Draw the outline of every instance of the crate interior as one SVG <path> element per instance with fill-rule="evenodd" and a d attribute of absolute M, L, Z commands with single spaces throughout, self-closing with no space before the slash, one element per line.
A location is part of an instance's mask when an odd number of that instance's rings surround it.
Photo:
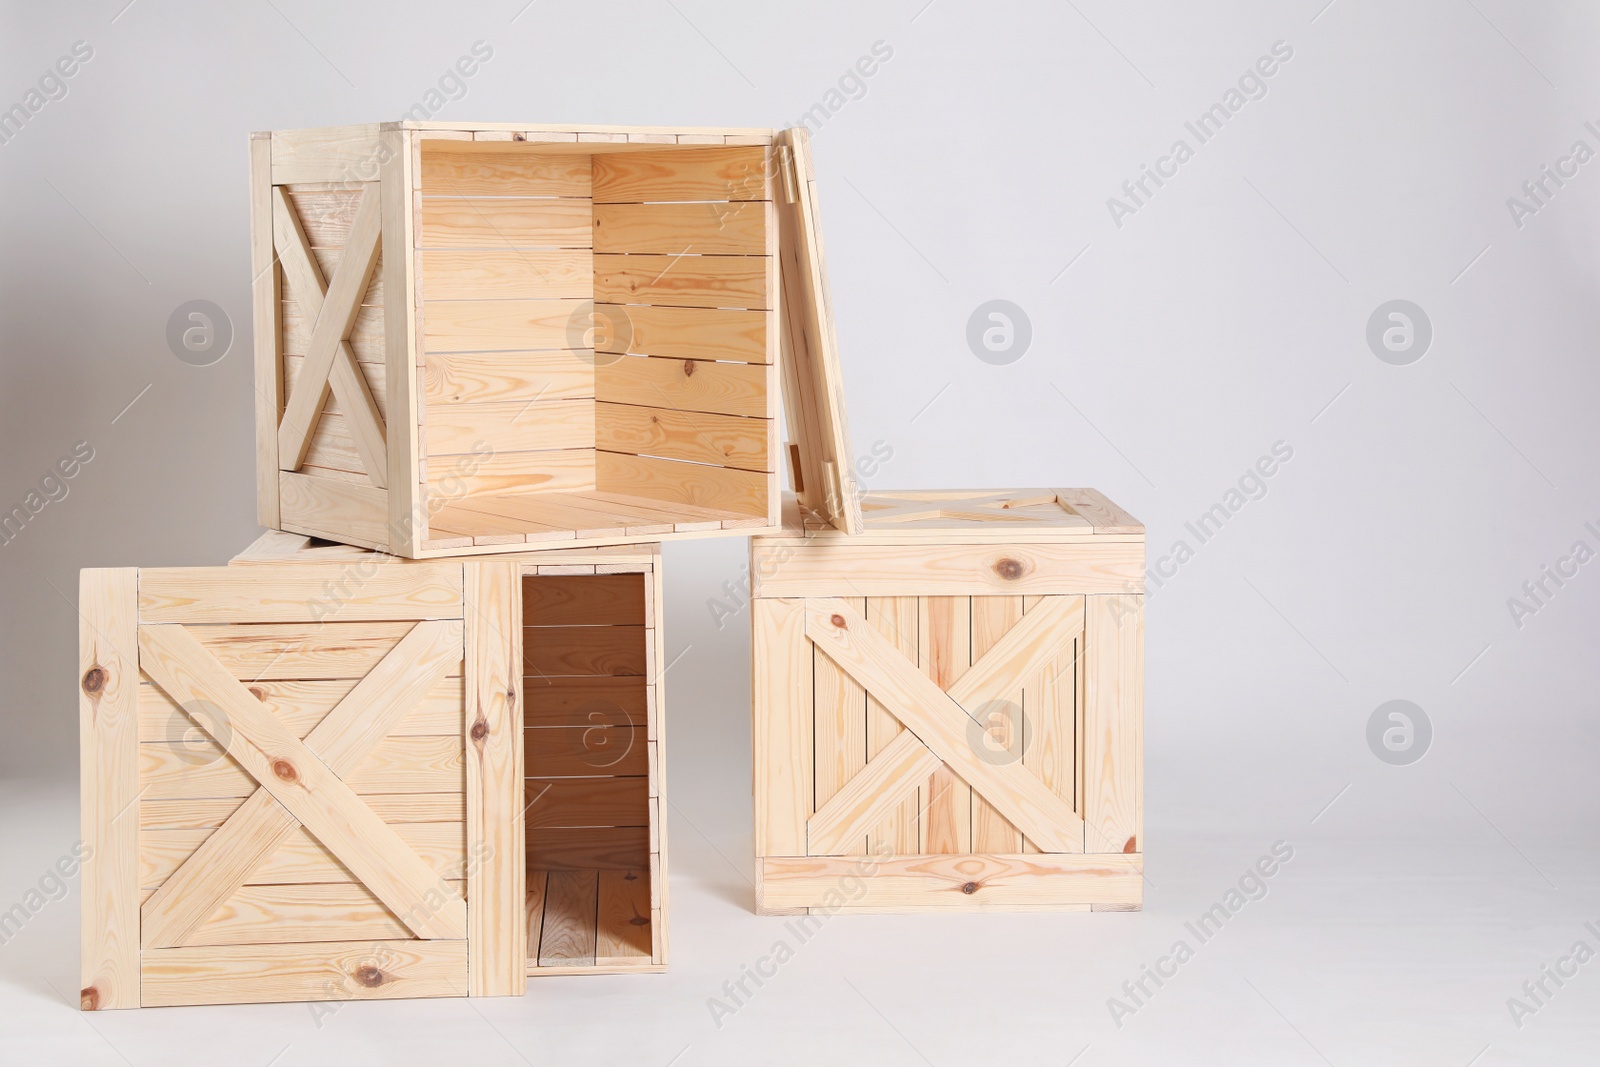
<path fill-rule="evenodd" d="M 774 504 L 776 270 L 767 145 L 563 145 L 423 139 L 416 201 L 422 453 L 432 541 L 486 543 L 634 536 L 766 525 Z"/>
<path fill-rule="evenodd" d="M 528 927 L 528 966 L 530 975 L 546 969 L 646 967 L 653 959 L 651 745 L 649 738 L 649 644 L 647 574 L 530 575 L 523 578 Z"/>

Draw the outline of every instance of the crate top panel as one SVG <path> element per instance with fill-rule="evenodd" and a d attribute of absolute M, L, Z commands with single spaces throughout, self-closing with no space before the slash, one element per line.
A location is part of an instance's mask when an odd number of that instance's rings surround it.
<path fill-rule="evenodd" d="M 862 496 L 863 530 L 850 543 L 905 544 L 928 543 L 1044 543 L 1093 539 L 1143 542 L 1145 530 L 1140 522 L 1096 489 L 987 489 L 874 491 Z M 844 534 L 804 510 L 792 495 L 785 498 L 783 533 L 755 538 L 764 545 L 834 543 Z"/>
<path fill-rule="evenodd" d="M 292 533 L 269 530 L 228 562 L 231 567 L 288 563 L 344 563 L 357 565 L 394 564 L 425 565 L 448 561 L 451 557 L 416 560 Z M 653 566 L 659 561 L 660 549 L 659 543 L 637 543 L 613 546 L 559 549 L 497 554 L 491 557 L 470 557 L 479 562 L 515 561 L 530 567 L 575 568 L 574 573 L 600 570 L 640 569 Z"/>

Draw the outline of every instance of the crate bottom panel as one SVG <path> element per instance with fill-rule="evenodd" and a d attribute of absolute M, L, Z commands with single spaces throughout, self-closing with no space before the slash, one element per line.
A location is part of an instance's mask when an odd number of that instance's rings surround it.
<path fill-rule="evenodd" d="M 659 911 L 651 908 L 650 871 L 643 868 L 595 870 L 529 870 L 527 877 L 528 975 L 632 973 L 663 970 L 652 957 L 654 927 L 660 920 Z"/>
<path fill-rule="evenodd" d="M 1137 853 L 1100 854 L 984 854 L 834 857 L 765 857 L 758 861 L 757 911 L 762 914 L 784 914 L 811 910 L 823 913 L 1026 910 L 1137 910 L 1142 904 L 1142 855 Z"/>
<path fill-rule="evenodd" d="M 310 943 L 146 949 L 141 954 L 141 1005 L 146 1006 L 359 1000 L 430 997 L 464 997 L 468 994 L 467 940 L 401 940 L 397 939 Z"/>
<path fill-rule="evenodd" d="M 459 550 L 476 546 L 532 543 L 539 546 L 566 547 L 568 542 L 613 542 L 625 539 L 657 540 L 675 534 L 705 534 L 722 530 L 752 531 L 769 527 L 767 518 L 728 508 L 707 507 L 604 491 L 584 491 L 486 494 L 459 499 L 438 509 L 429 516 L 430 539 L 423 544 L 427 550 Z"/>

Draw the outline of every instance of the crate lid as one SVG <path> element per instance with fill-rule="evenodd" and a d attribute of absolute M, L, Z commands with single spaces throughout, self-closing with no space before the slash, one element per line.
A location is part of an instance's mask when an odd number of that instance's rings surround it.
<path fill-rule="evenodd" d="M 782 130 L 776 139 L 778 176 L 781 297 L 781 355 L 784 371 L 784 403 L 789 442 L 790 469 L 797 505 L 817 522 L 851 535 L 862 533 L 863 523 L 848 434 L 835 328 L 819 222 L 814 168 L 808 129 L 799 127 Z"/>
<path fill-rule="evenodd" d="M 1099 539 L 1144 540 L 1143 524 L 1095 489 L 971 489 L 882 491 L 867 492 L 859 501 L 864 525 L 856 541 L 889 544 L 987 542 L 996 543 L 1032 543 Z M 839 537 L 841 531 L 809 512 L 792 498 L 785 498 L 783 533 L 759 538 L 765 543 L 805 544 Z"/>

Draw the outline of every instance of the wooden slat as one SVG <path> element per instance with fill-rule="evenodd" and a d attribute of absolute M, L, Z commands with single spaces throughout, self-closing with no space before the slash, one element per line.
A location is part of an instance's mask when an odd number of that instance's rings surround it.
<path fill-rule="evenodd" d="M 234 892 L 210 918 L 200 924 L 187 939 L 186 946 L 257 944 L 290 944 L 347 939 L 377 939 L 405 938 L 410 931 L 362 884 L 320 884 L 245 886 Z M 457 898 L 461 896 L 462 882 L 446 882 Z"/>
<path fill-rule="evenodd" d="M 274 251 L 272 220 L 271 143 L 268 135 L 253 134 L 250 143 L 250 188 L 253 345 L 256 425 L 255 432 L 257 511 L 259 524 L 271 528 L 279 525 L 277 428 L 281 417 L 285 386 L 282 364 L 285 332 L 281 323 L 281 276 Z"/>
<path fill-rule="evenodd" d="M 967 736 L 967 724 L 972 722 L 964 708 L 884 641 L 845 600 L 820 597 L 807 602 L 806 636 L 822 651 L 848 670 L 960 777 L 994 804 L 1006 818 L 1051 851 L 1075 851 L 1074 834 L 1080 842 L 1083 822 L 1072 809 L 1019 764 L 997 765 L 985 762 L 972 751 Z"/>
<path fill-rule="evenodd" d="M 359 363 L 359 369 L 366 378 L 380 417 L 386 417 L 387 399 L 383 394 L 386 388 L 387 368 L 381 363 L 364 363 Z M 304 356 L 284 356 L 283 362 L 285 388 L 292 393 L 301 381 L 304 367 Z M 337 418 L 342 425 L 343 410 L 336 394 L 330 396 L 325 405 L 316 432 L 321 433 Z M 316 465 L 311 457 L 317 447 L 315 438 L 306 463 Z M 360 469 L 363 482 L 368 480 L 363 465 Z M 354 450 L 355 444 L 352 438 L 349 445 Z"/>
<path fill-rule="evenodd" d="M 540 966 L 584 964 L 593 964 L 595 956 L 595 922 L 598 899 L 598 872 L 553 871 L 548 874 L 547 887 L 538 959 Z"/>
<path fill-rule="evenodd" d="M 651 151 L 596 155 L 593 162 L 593 197 L 595 204 L 688 201 L 750 201 L 766 199 L 766 148 L 758 146 Z"/>
<path fill-rule="evenodd" d="M 1032 731 L 1032 740 L 1024 755 L 1025 766 L 1047 786 L 1082 813 L 1077 772 L 1079 696 L 1081 692 L 1082 634 L 1026 683 L 1023 703 Z M 1024 610 L 1032 612 L 1045 598 L 1027 597 Z M 1025 839 L 1024 852 L 1037 852 L 1037 846 Z"/>
<path fill-rule="evenodd" d="M 594 395 L 602 402 L 767 419 L 774 416 L 776 399 L 768 388 L 765 366 L 660 357 L 617 356 L 597 366 L 594 373 Z"/>
<path fill-rule="evenodd" d="M 296 826 L 282 842 L 249 873 L 243 884 L 252 885 L 356 882 L 354 875 L 302 827 Z M 464 822 L 395 823 L 396 834 L 445 880 L 463 880 L 466 876 L 466 846 Z M 145 829 L 140 834 L 141 889 L 156 890 L 215 832 L 209 828 Z"/>
<path fill-rule="evenodd" d="M 919 598 L 918 657 L 922 672 L 940 689 L 947 689 L 969 669 L 971 661 L 971 597 L 930 597 Z M 921 817 L 922 841 L 921 851 L 925 853 L 968 853 L 972 851 L 971 822 L 973 788 L 950 766 L 941 766 L 930 775 L 923 790 L 926 807 Z M 875 692 L 888 710 L 895 711 L 885 698 Z M 961 744 L 969 744 L 964 735 Z"/>
<path fill-rule="evenodd" d="M 443 457 L 430 460 L 427 471 L 431 505 L 434 498 L 449 500 L 489 495 L 591 489 L 595 483 L 595 453 L 591 448 L 545 450 L 534 452 L 497 452 L 490 456 Z M 433 513 L 432 522 L 437 525 L 446 509 Z"/>
<path fill-rule="evenodd" d="M 703 360 L 720 360 L 771 365 L 778 349 L 773 316 L 768 311 L 739 309 L 607 304 L 597 303 L 596 314 L 620 325 L 594 340 L 598 351 L 603 353 L 648 355 Z"/>
<path fill-rule="evenodd" d="M 377 124 L 346 126 L 299 130 L 272 131 L 270 138 L 272 157 L 272 182 L 279 185 L 302 182 L 319 182 L 370 181 L 379 155 L 379 128 Z"/>
<path fill-rule="evenodd" d="M 591 295 L 595 265 L 590 252 L 585 249 L 511 251 L 487 250 L 425 250 L 421 252 L 422 289 L 425 300 L 514 299 L 584 299 Z"/>
<path fill-rule="evenodd" d="M 596 677 L 529 678 L 525 683 L 525 697 L 527 704 L 527 726 L 532 727 L 593 726 L 590 716 L 598 711 L 635 725 L 645 723 L 647 686 L 644 677 Z"/>
<path fill-rule="evenodd" d="M 642 777 L 625 778 L 611 777 L 583 779 L 548 779 L 527 782 L 527 820 L 529 831 L 555 828 L 647 826 L 649 810 L 648 781 Z"/>
<path fill-rule="evenodd" d="M 864 544 L 840 540 L 817 544 L 813 549 L 799 553 L 759 541 L 752 546 L 753 593 L 757 596 L 825 596 L 842 592 L 869 596 L 990 594 L 995 595 L 1108 593 L 1143 588 L 1144 552 L 1142 543 L 1081 543 L 1002 545 L 918 544 L 914 545 Z"/>
<path fill-rule="evenodd" d="M 250 681 L 246 688 L 297 737 L 305 737 L 354 688 L 354 679 Z M 463 680 L 458 667 L 451 672 L 456 676 L 443 678 L 391 729 L 390 736 L 412 736 L 459 734 L 463 728 Z M 174 701 L 154 684 L 141 684 L 139 693 L 140 737 L 141 742 L 198 740 L 203 738 L 198 728 Z"/>
<path fill-rule="evenodd" d="M 527 855 L 530 869 L 569 870 L 635 869 L 647 863 L 650 854 L 648 826 L 621 827 L 547 828 L 529 831 L 527 835 Z"/>
<path fill-rule="evenodd" d="M 812 664 L 814 779 L 812 810 L 822 809 L 848 783 L 860 773 L 866 762 L 866 690 L 828 656 L 814 656 Z M 830 853 L 865 851 L 865 833 L 864 829 L 857 838 L 847 842 L 829 840 Z M 848 602 L 858 611 L 865 611 L 865 600 L 857 599 Z"/>
<path fill-rule="evenodd" d="M 860 879 L 860 859 L 851 857 L 769 857 L 758 861 L 763 906 L 767 909 L 821 907 L 836 905 L 840 880 L 855 875 L 865 887 L 851 905 L 868 908 L 977 910 L 988 905 L 1136 904 L 1142 902 L 1142 856 L 1111 854 L 1081 855 L 983 855 L 894 857 L 880 861 L 871 875 Z"/>
<path fill-rule="evenodd" d="M 768 245 L 771 205 L 767 202 L 725 203 L 705 203 L 595 204 L 592 215 L 592 237 L 594 250 L 600 253 L 730 255 L 765 255 Z"/>
<path fill-rule="evenodd" d="M 305 738 L 305 747 L 348 785 L 379 783 L 396 791 L 414 789 L 430 775 L 412 772 L 419 751 L 444 764 L 446 782 L 456 753 L 452 737 L 384 740 L 392 727 L 460 662 L 463 640 L 459 621 L 418 623 Z M 248 800 L 163 883 L 141 909 L 141 942 L 146 947 L 174 947 L 187 943 L 199 927 L 297 828 L 296 818 L 265 789 L 255 790 L 247 779 L 241 787 L 252 792 Z M 149 796 L 172 795 L 175 780 L 187 796 L 206 791 L 206 784 L 239 768 L 222 750 L 235 747 L 230 725 L 225 732 L 208 744 L 144 745 L 144 753 L 176 757 L 188 767 L 150 769 L 150 760 L 141 758 L 143 783 Z M 193 761 L 201 750 L 213 757 L 209 769 Z M 208 731 L 215 725 L 203 714 L 195 716 L 198 727 Z M 291 738 L 298 735 L 278 724 Z"/>
<path fill-rule="evenodd" d="M 271 578 L 229 567 L 145 569 L 140 572 L 139 617 L 146 623 L 226 623 L 247 617 L 252 623 L 410 620 L 459 617 L 462 607 L 460 566 L 432 565 L 354 569 L 344 564 L 307 564 L 275 570 Z"/>
<path fill-rule="evenodd" d="M 213 828 L 221 825 L 242 806 L 244 797 L 190 799 L 145 799 L 138 805 L 140 831 L 206 828 Z M 463 795 L 459 792 L 446 793 L 367 794 L 363 798 L 364 803 L 388 824 L 460 822 L 464 819 Z"/>
<path fill-rule="evenodd" d="M 421 201 L 418 247 L 434 249 L 564 249 L 592 247 L 595 230 L 589 203 L 579 199 L 515 199 L 451 197 L 426 197 Z"/>
<path fill-rule="evenodd" d="M 673 460 L 602 451 L 595 454 L 595 478 L 597 487 L 603 492 L 612 492 L 685 503 L 754 518 L 766 516 L 770 475 Z"/>
<path fill-rule="evenodd" d="M 1133 596 L 1094 596 L 1086 598 L 1084 644 L 1084 820 L 1087 851 L 1115 851 L 1133 853 L 1142 852 L 1143 597 Z"/>
<path fill-rule="evenodd" d="M 551 576 L 527 579 L 524 583 L 524 626 L 560 626 L 642 624 L 648 621 L 645 615 L 645 579 L 639 574 L 617 574 L 591 577 L 577 576 Z"/>
<path fill-rule="evenodd" d="M 754 309 L 763 310 L 772 306 L 769 285 L 770 264 L 765 256 L 695 256 L 594 254 L 593 259 L 593 297 L 597 304 L 641 304 L 676 307 Z M 508 293 L 504 295 L 532 295 L 521 293 Z"/>
<path fill-rule="evenodd" d="M 596 405 L 591 399 L 552 400 L 446 404 L 431 406 L 428 413 L 427 444 L 429 456 L 469 454 L 488 443 L 497 451 L 510 453 L 552 449 L 586 449 L 594 446 L 596 435 Z"/>
<path fill-rule="evenodd" d="M 1021 682 L 1024 675 L 1008 676 L 1012 687 L 1005 690 L 1003 679 L 992 673 L 984 682 L 985 697 L 978 705 L 964 704 L 984 730 L 981 742 L 988 757 L 1000 762 L 1021 764 L 1028 735 Z M 1023 597 L 978 596 L 971 598 L 972 637 L 971 654 L 975 665 L 1023 618 Z M 972 849 L 979 853 L 1019 853 L 1023 851 L 1023 835 L 980 794 L 974 793 L 972 813 Z"/>
<path fill-rule="evenodd" d="M 387 737 L 368 754 L 357 768 L 342 778 L 356 794 L 403 792 L 441 792 L 461 789 L 463 778 L 462 742 L 460 736 Z M 210 797 L 247 796 L 254 792 L 254 777 L 212 741 L 196 742 L 158 742 L 141 745 L 139 755 L 141 787 L 147 799 L 198 799 Z"/>
<path fill-rule="evenodd" d="M 919 613 L 917 597 L 873 598 L 867 600 L 867 619 L 884 638 L 912 662 L 918 658 Z M 920 850 L 921 792 L 919 788 L 904 798 L 893 813 L 869 829 L 867 844 L 869 852 L 882 846 L 897 854 L 914 854 Z M 869 693 L 867 697 L 867 755 L 870 760 L 877 756 L 904 731 L 904 726 Z"/>
<path fill-rule="evenodd" d="M 348 623 L 326 630 L 314 624 L 225 624 L 197 626 L 187 632 L 223 664 L 233 677 L 247 680 L 363 678 L 415 625 L 405 622 Z"/>
<path fill-rule="evenodd" d="M 466 996 L 467 941 L 357 940 L 301 944 L 232 946 L 151 950 L 144 954 L 142 973 L 143 1003 L 150 1006 L 217 1003 L 231 1004 L 299 1001 Z"/>
<path fill-rule="evenodd" d="M 754 825 L 756 856 L 803 854 L 806 850 L 806 821 L 813 811 L 813 756 L 812 647 L 805 637 L 805 603 L 800 600 L 760 599 L 752 601 L 752 663 L 751 668 L 753 720 Z"/>
<path fill-rule="evenodd" d="M 359 309 L 347 341 L 358 362 L 366 369 L 384 363 L 385 345 L 385 308 L 364 302 Z M 298 302 L 286 297 L 281 302 L 282 342 L 285 355 L 304 356 L 308 350 L 312 330 L 315 324 L 315 315 Z M 373 296 L 373 290 L 370 286 L 364 300 Z"/>
<path fill-rule="evenodd" d="M 283 190 L 288 196 L 311 248 L 341 249 L 348 241 L 358 209 L 362 191 L 359 184 L 341 183 L 301 184 L 286 185 Z"/>
<path fill-rule="evenodd" d="M 387 532 L 372 546 L 415 557 L 428 533 L 420 486 L 419 400 L 416 289 L 412 249 L 414 217 L 412 190 L 415 184 L 411 135 L 401 129 L 383 132 L 384 159 L 381 168 L 383 246 L 397 251 L 384 262 L 382 276 L 393 296 L 385 320 L 386 379 L 388 423 L 387 449 L 390 492 L 386 505 Z"/>
<path fill-rule="evenodd" d="M 587 157 L 521 151 L 511 154 L 479 150 L 452 143 L 423 140 L 420 190 L 423 196 L 556 197 L 588 197 L 590 193 L 590 165 Z"/>
<path fill-rule="evenodd" d="M 608 871 L 599 872 L 595 956 L 597 965 L 623 960 L 649 960 L 652 949 L 650 922 L 651 915 L 648 873 L 643 871 Z"/>
<path fill-rule="evenodd" d="M 594 447 L 611 452 L 675 459 L 763 473 L 772 470 L 772 458 L 768 452 L 768 420 L 647 406 L 601 403 L 595 405 Z"/>
<path fill-rule="evenodd" d="M 281 525 L 290 530 L 359 543 L 369 547 L 387 545 L 389 536 L 388 517 L 389 491 L 370 486 L 291 472 L 279 471 Z"/>
<path fill-rule="evenodd" d="M 525 987 L 525 866 L 524 862 L 522 674 L 515 638 L 522 624 L 520 564 L 512 562 L 464 563 L 465 585 L 467 679 L 466 782 L 468 852 L 475 859 L 468 872 L 468 935 L 472 950 L 469 960 L 469 993 L 476 996 L 520 996 Z"/>
<path fill-rule="evenodd" d="M 466 299 L 448 300 L 430 297 L 424 322 L 424 343 L 429 354 L 455 352 L 569 349 L 579 347 L 573 339 L 581 339 L 582 329 L 574 330 L 574 316 L 583 310 L 575 301 L 550 298 L 503 300 L 480 299 L 483 294 L 471 293 Z"/>
<path fill-rule="evenodd" d="M 592 398 L 596 393 L 595 370 L 589 353 L 564 352 L 429 353 L 425 369 L 425 387 L 430 416 L 430 429 L 449 405 L 464 403 L 554 401 Z"/>
<path fill-rule="evenodd" d="M 78 687 L 79 692 L 81 859 L 80 1003 L 85 1010 L 139 1007 L 139 961 L 138 750 L 137 571 L 132 569 L 86 569 L 80 572 Z"/>
<path fill-rule="evenodd" d="M 1144 527 L 1138 520 L 1096 489 L 1056 489 L 1059 502 L 1070 507 L 1093 524 L 1096 534 L 1110 535 L 1127 534 L 1144 534 Z"/>
<path fill-rule="evenodd" d="M 530 677 L 541 678 L 575 675 L 646 675 L 646 631 L 642 625 L 617 625 L 612 626 L 539 627 L 526 630 L 524 634 L 524 666 Z"/>
<path fill-rule="evenodd" d="M 184 628 L 173 625 L 152 625 L 139 628 L 140 667 L 180 703 L 213 719 L 203 725 L 215 738 L 219 732 L 230 737 L 229 754 L 376 893 L 416 934 L 423 937 L 456 938 L 465 937 L 465 905 L 448 899 L 438 908 L 428 906 L 443 891 L 439 880 L 357 796 L 297 739 L 280 724 Z"/>

